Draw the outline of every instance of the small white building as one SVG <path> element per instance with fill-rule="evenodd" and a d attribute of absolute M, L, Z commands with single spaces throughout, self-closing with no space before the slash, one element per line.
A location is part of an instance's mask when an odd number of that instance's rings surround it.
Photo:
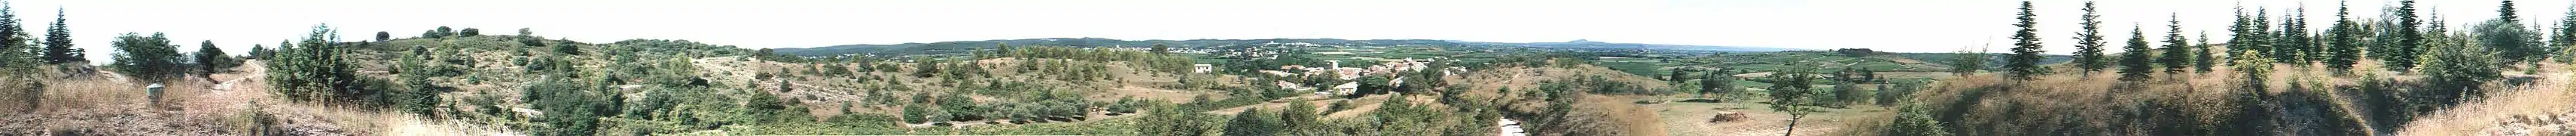
<path fill-rule="evenodd" d="M 1194 64 L 1192 65 L 1193 69 L 1193 73 L 1207 73 L 1212 71 L 1212 65 L 1210 64 Z"/>
<path fill-rule="evenodd" d="M 1357 82 L 1349 82 L 1334 86 L 1333 90 L 1334 94 L 1351 94 L 1356 92 L 1358 86 Z"/>

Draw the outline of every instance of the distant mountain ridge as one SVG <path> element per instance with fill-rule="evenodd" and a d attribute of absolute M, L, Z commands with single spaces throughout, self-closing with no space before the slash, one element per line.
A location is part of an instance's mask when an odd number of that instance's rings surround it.
<path fill-rule="evenodd" d="M 1626 43 L 1612 43 L 1581 40 L 1566 42 L 1527 43 L 1481 42 L 1449 40 L 1401 39 L 1356 40 L 1334 39 L 1230 39 L 1164 40 L 1124 40 L 1101 38 L 1037 38 L 1035 39 L 1013 39 L 890 44 L 864 44 L 840 45 L 805 48 L 773 48 L 774 52 L 782 54 L 809 56 L 828 56 L 854 54 L 898 55 L 961 53 L 978 49 L 990 48 L 1000 44 L 1007 44 L 1015 46 L 1038 45 L 1082 47 L 1126 47 L 1139 48 L 1148 47 L 1154 44 L 1164 44 L 1168 46 L 1186 48 L 1271 44 L 1276 43 L 1304 43 L 1320 45 L 1355 46 L 1385 46 L 1408 45 L 1519 47 L 1569 49 L 1620 50 L 1673 50 L 1757 52 L 1801 50 L 1810 50 L 1801 49 L 1727 46 L 1675 45 Z"/>

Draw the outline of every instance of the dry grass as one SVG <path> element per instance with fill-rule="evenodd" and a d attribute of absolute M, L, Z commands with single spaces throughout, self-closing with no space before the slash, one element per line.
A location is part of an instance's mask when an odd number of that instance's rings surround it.
<path fill-rule="evenodd" d="M 1646 88 L 1670 88 L 1662 81 L 1620 72 L 1603 67 L 1587 65 L 1582 65 L 1571 68 L 1549 67 L 1510 67 L 1480 70 L 1464 73 L 1464 75 L 1447 77 L 1450 84 L 1463 87 L 1469 90 L 1458 96 L 1465 98 L 1475 98 L 1496 102 L 1506 110 L 1525 113 L 1539 113 L 1548 105 L 1545 101 L 1533 99 L 1533 96 L 1521 96 L 1524 91 L 1537 91 L 1537 85 L 1543 82 L 1581 78 L 1587 76 L 1600 76 L 1612 82 L 1621 82 Z M 1635 103 L 1638 99 L 1625 96 L 1597 95 L 1583 95 L 1580 101 L 1575 102 L 1573 111 L 1563 117 L 1570 118 L 1567 125 L 1586 129 L 1575 129 L 1575 131 L 1613 132 L 1619 135 L 1669 135 L 1664 125 L 1667 120 L 1663 120 L 1653 108 Z M 1407 97 L 1418 103 L 1434 103 L 1433 97 Z M 1353 103 L 1363 109 L 1372 108 L 1363 102 L 1378 101 L 1364 98 Z M 1349 112 L 1328 114 L 1329 115 L 1351 114 Z M 1512 92 L 1500 92 L 1506 88 L 1512 89 Z"/>
<path fill-rule="evenodd" d="M 2402 135 L 2494 135 L 2482 132 L 2483 131 L 2526 116 L 2545 116 L 2566 114 L 2576 110 L 2576 89 L 2569 86 L 2576 86 L 2576 82 L 2571 82 L 2567 77 L 2576 77 L 2567 71 L 2551 71 L 2540 74 L 2542 80 L 2530 86 L 2513 88 L 2496 88 L 2494 84 L 2488 85 L 2491 90 L 2499 90 L 2504 92 L 2491 93 L 2488 99 L 2476 100 L 2447 109 L 2423 115 L 2403 127 L 2397 134 Z M 2566 69 L 2564 65 L 2543 65 L 2549 69 Z"/>
<path fill-rule="evenodd" d="M 2061 132 L 2105 131 L 2141 135 L 2153 125 L 2128 124 L 2119 120 L 2127 117 L 2110 114 L 2130 111 L 2144 103 L 2157 103 L 2183 106 L 2184 117 L 2192 117 L 2204 121 L 2215 120 L 2217 116 L 2233 114 L 2237 104 L 2229 102 L 2229 98 L 2244 93 L 2235 91 L 2244 79 L 2235 75 L 2235 69 L 2219 68 L 2206 74 L 2186 73 L 2163 73 L 2151 74 L 2152 79 L 2140 82 L 2124 82 L 2116 80 L 2119 75 L 2113 72 L 2083 73 L 2065 73 L 2043 76 L 2039 80 L 2021 81 L 2005 80 L 1992 73 L 1945 79 L 1914 95 L 1910 100 L 1923 103 L 1933 109 L 1950 112 L 1961 122 L 1944 122 L 1959 126 L 1971 126 L 1990 132 L 2015 132 L 2008 134 L 1993 134 L 1953 132 L 1974 135 L 2001 135 L 2046 134 Z M 2348 77 L 2338 77 L 2321 66 L 2277 65 L 2268 76 L 2267 91 L 2258 93 L 2275 94 L 2292 93 L 2290 87 L 2295 80 L 2330 86 L 2352 86 L 2359 80 Z M 1844 126 L 1848 128 L 1862 128 L 1836 133 L 1847 135 L 1875 135 L 1894 113 L 1888 114 L 1862 115 L 1856 119 L 1872 119 Z M 2360 111 L 2348 92 L 2326 91 L 2325 100 L 2346 111 Z M 2363 71 L 2379 71 L 2375 62 L 2366 62 L 2355 69 Z M 2360 116 L 2356 114 L 2308 116 Z"/>
<path fill-rule="evenodd" d="M 2109 72 L 2085 74 L 2058 74 L 2031 81 L 2008 81 L 1989 74 L 1946 79 L 1910 98 L 1934 109 L 1955 112 L 1961 122 L 1949 122 L 1951 127 L 1965 127 L 1993 132 L 2038 132 L 2057 131 L 2050 126 L 2076 126 L 2088 128 L 2106 128 L 2124 135 L 2145 135 L 2134 130 L 2144 130 L 2146 125 L 2121 123 L 2112 115 L 2105 115 L 2148 102 L 2186 105 L 2184 115 L 2209 123 L 2215 116 L 2232 115 L 2237 104 L 2229 103 L 2227 98 L 2242 93 L 2233 91 L 2242 79 L 2234 74 L 2236 70 L 2222 67 L 2207 74 L 2155 74 L 2156 78 L 2144 83 L 2128 84 L 2112 80 L 2118 76 Z M 2382 129 L 2397 129 L 2399 135 L 2488 135 L 2480 132 L 2521 116 L 2554 115 L 2576 111 L 2576 93 L 2567 77 L 2576 77 L 2568 72 L 2566 65 L 2548 64 L 2536 75 L 2522 75 L 2522 70 L 2500 69 L 2509 77 L 2538 77 L 2538 81 L 2530 86 L 2508 85 L 2493 83 L 2484 85 L 2485 90 L 2498 90 L 2486 99 L 2478 99 L 2419 117 L 2400 128 L 2371 128 L 2367 125 L 2357 128 L 2369 132 L 2378 132 Z M 2408 75 L 2386 70 L 2375 60 L 2365 60 L 2354 68 L 2357 73 L 2338 74 L 2318 65 L 2277 65 L 2268 76 L 2266 94 L 2293 94 L 2291 87 L 2294 82 L 2304 82 L 2338 91 L 2317 91 L 2324 103 L 2278 102 L 2287 105 L 2310 106 L 2325 105 L 2348 112 L 2341 115 L 2311 115 L 2295 112 L 2280 116 L 2309 121 L 2314 118 L 2361 117 L 2373 109 L 2365 105 L 2364 93 L 2347 88 L 2356 86 L 2364 75 L 2404 82 L 2416 82 L 2423 75 Z M 1892 114 L 1879 114 L 1845 127 L 1855 131 L 1843 131 L 1832 135 L 1877 135 Z M 2283 126 L 2272 130 L 2308 133 L 2333 133 L 2307 126 Z M 2018 135 L 2047 133 L 2025 133 L 1993 134 L 1960 132 L 1953 128 L 1953 133 L 1976 135 Z M 2330 122 L 2348 124 L 2377 124 L 2366 119 L 2355 122 Z"/>
<path fill-rule="evenodd" d="M 1565 122 L 1555 126 L 1568 128 L 1537 128 L 1541 129 L 1564 129 L 1568 131 L 1586 131 L 1574 133 L 1617 135 L 1629 135 L 1652 136 L 1668 135 L 1656 113 L 1649 109 L 1633 104 L 1634 100 L 1629 98 L 1597 95 L 1586 95 L 1574 104 L 1573 110 L 1562 116 Z"/>
<path fill-rule="evenodd" d="M 1787 132 L 1787 120 L 1790 115 L 1768 109 L 1766 104 L 1750 102 L 1701 103 L 1697 102 L 1674 102 L 1669 103 L 1646 105 L 1656 111 L 1665 129 L 1676 135 L 1719 136 L 1776 136 Z M 1848 108 L 1826 108 L 1799 119 L 1796 135 L 1851 135 L 1831 133 L 1841 130 L 1881 130 L 1873 126 L 1849 125 L 1856 123 L 1888 122 L 1894 113 L 1886 107 L 1880 107 L 1872 105 L 1853 105 Z M 1747 120 L 1724 122 L 1709 122 L 1713 115 L 1719 112 L 1730 112 L 1745 113 Z M 1870 128 L 1849 128 L 1851 127 L 1872 127 Z"/>

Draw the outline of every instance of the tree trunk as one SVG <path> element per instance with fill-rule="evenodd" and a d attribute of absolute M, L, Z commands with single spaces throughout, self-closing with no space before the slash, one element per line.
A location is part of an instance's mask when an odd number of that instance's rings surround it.
<path fill-rule="evenodd" d="M 1797 119 L 1801 118 L 1804 116 L 1802 115 L 1792 115 L 1792 117 L 1789 121 L 1788 127 L 1788 131 L 1785 131 L 1783 136 L 1790 136 L 1794 133 L 1795 129 L 1795 127 L 1798 123 Z"/>

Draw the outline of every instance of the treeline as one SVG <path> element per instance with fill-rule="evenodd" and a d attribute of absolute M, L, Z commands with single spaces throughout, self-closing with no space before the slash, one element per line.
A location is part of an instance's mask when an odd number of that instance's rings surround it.
<path fill-rule="evenodd" d="M 2275 13 L 2271 8 L 2237 9 L 2227 41 L 2191 43 L 2182 33 L 2180 20 L 2170 21 L 2161 48 L 2152 48 L 2141 32 L 2134 29 L 2121 54 L 2115 56 L 2103 54 L 2092 2 L 2085 3 L 2084 27 L 2077 34 L 2077 62 L 2070 65 L 2086 73 L 2117 67 L 2121 82 L 2110 90 L 2137 90 L 2174 83 L 2177 76 L 2200 75 L 2223 65 L 2231 83 L 2227 83 L 2229 98 L 2219 99 L 2223 105 L 2191 102 L 2150 101 L 2146 108 L 2171 108 L 2180 110 L 2121 116 L 2144 118 L 2195 118 L 2166 121 L 2199 123 L 2160 123 L 2150 124 L 2171 129 L 2011 131 L 1991 126 L 1953 125 L 1924 125 L 1976 120 L 1960 120 L 1956 114 L 1973 108 L 1958 106 L 1909 109 L 1899 122 L 1903 127 L 1888 134 L 1934 134 L 1929 129 L 1950 128 L 1944 132 L 1972 135 L 2067 134 L 2238 135 L 2386 133 L 2416 116 L 2474 99 L 2483 98 L 2496 87 L 2485 86 L 2505 77 L 2504 71 L 2519 70 L 2533 74 L 2545 60 L 2568 61 L 2567 47 L 2576 41 L 2576 11 L 2555 26 L 2544 29 L 2524 24 L 2512 0 L 2499 2 L 2497 17 L 2478 22 L 2445 23 L 2439 14 L 2420 15 L 2414 0 L 2403 0 L 2389 5 L 2380 18 L 2351 17 L 2348 5 L 2338 6 L 2334 23 L 2324 27 L 2311 27 L 2303 7 Z M 2013 48 L 2001 73 L 2013 83 L 2029 82 L 2059 71 L 2030 62 L 2041 52 L 2032 3 L 2023 1 Z M 2292 125 L 2284 120 L 2307 120 L 2318 119 L 2356 122 L 2366 119 L 2379 132 L 2360 132 L 2361 126 L 2335 126 L 2348 123 L 2308 124 L 2327 126 L 2329 130 L 2288 132 L 2264 131 L 2263 127 Z M 2358 78 L 2360 84 L 2332 84 L 2308 78 L 2272 79 L 2276 72 L 2305 72 L 2276 70 L 2276 66 L 2304 69 L 2321 68 L 2331 77 Z M 2280 112 L 2286 110 L 2307 111 L 2308 107 L 2340 104 L 2319 98 L 2343 95 L 2367 102 L 2352 106 L 2362 111 L 2328 110 L 2324 113 Z M 2379 69 L 2364 69 L 2363 60 L 2377 60 Z M 2218 114 L 2171 115 L 2182 110 Z M 2269 93 L 2282 87 L 2300 92 L 2285 94 Z M 2309 118 L 2289 118 L 2284 115 L 2334 115 Z M 1911 117 L 1918 113 L 1931 114 L 1937 118 Z M 2347 92 L 2318 94 L 2308 91 Z M 2454 29 L 2452 25 L 2468 25 L 2463 29 Z M 2340 115 L 2360 115 L 2364 117 L 2344 117 Z"/>
<path fill-rule="evenodd" d="M 2386 18 L 2374 19 L 2350 17 L 2348 8 L 2338 8 L 2336 23 L 2318 33 L 2307 24 L 2303 7 L 2276 17 L 2267 9 L 2258 9 L 2249 15 L 2240 7 L 2234 24 L 2229 25 L 2230 39 L 2222 43 L 2192 44 L 2181 29 L 2181 20 L 2171 20 L 2160 47 L 2152 47 L 2141 31 L 2133 30 L 2122 54 L 2105 55 L 2093 9 L 2093 3 L 2085 3 L 2084 27 L 2077 33 L 2076 60 L 2070 65 L 2084 72 L 2104 71 L 2116 65 L 2124 80 L 2144 79 L 2154 73 L 2207 73 L 2212 67 L 2237 65 L 2232 60 L 2259 58 L 2264 62 L 2304 67 L 2322 66 L 2348 76 L 2362 59 L 2382 60 L 2385 70 L 2411 74 L 2442 75 L 2440 71 L 2425 66 L 2461 65 L 2471 68 L 2483 67 L 2527 69 L 2507 65 L 2535 66 L 2544 60 L 2566 56 L 2566 46 L 2576 42 L 2576 23 L 2563 23 L 2546 35 L 2534 27 L 2526 26 L 2513 11 L 2512 1 L 2502 1 L 2499 18 L 2471 23 L 2471 29 L 2453 30 L 2437 20 L 2428 24 L 2418 17 L 2411 1 L 2399 1 L 2397 6 L 2389 8 Z M 2056 72 L 2036 63 L 2040 53 L 2035 18 L 2026 2 L 2015 38 L 2013 53 L 2006 56 L 2005 74 L 2024 80 Z M 2443 58 L 2445 53 L 2497 61 L 2490 65 L 2479 62 L 2430 61 Z M 2222 46 L 2229 52 L 2212 53 Z"/>
<path fill-rule="evenodd" d="M 63 15 L 58 13 L 56 20 L 46 30 L 42 39 L 33 37 L 23 28 L 12 7 L 0 3 L 0 77 L 0 91 L 12 92 L 22 95 L 8 96 L 24 101 L 25 105 L 21 112 L 30 111 L 46 105 L 41 102 L 48 81 L 57 81 L 58 77 L 50 77 L 53 73 L 40 72 L 46 68 L 41 66 L 52 65 L 52 71 L 61 71 L 69 74 L 74 69 L 88 69 L 85 50 L 74 47 L 69 38 L 69 31 L 64 25 Z M 168 64 L 166 68 L 175 68 L 185 58 L 175 53 L 167 54 L 143 54 L 147 57 L 169 60 L 148 64 Z M 168 47 L 167 51 L 176 52 L 175 47 Z M 168 75 L 153 75 L 150 77 L 168 77 Z M 136 81 L 147 81 L 151 79 L 138 80 Z"/>

